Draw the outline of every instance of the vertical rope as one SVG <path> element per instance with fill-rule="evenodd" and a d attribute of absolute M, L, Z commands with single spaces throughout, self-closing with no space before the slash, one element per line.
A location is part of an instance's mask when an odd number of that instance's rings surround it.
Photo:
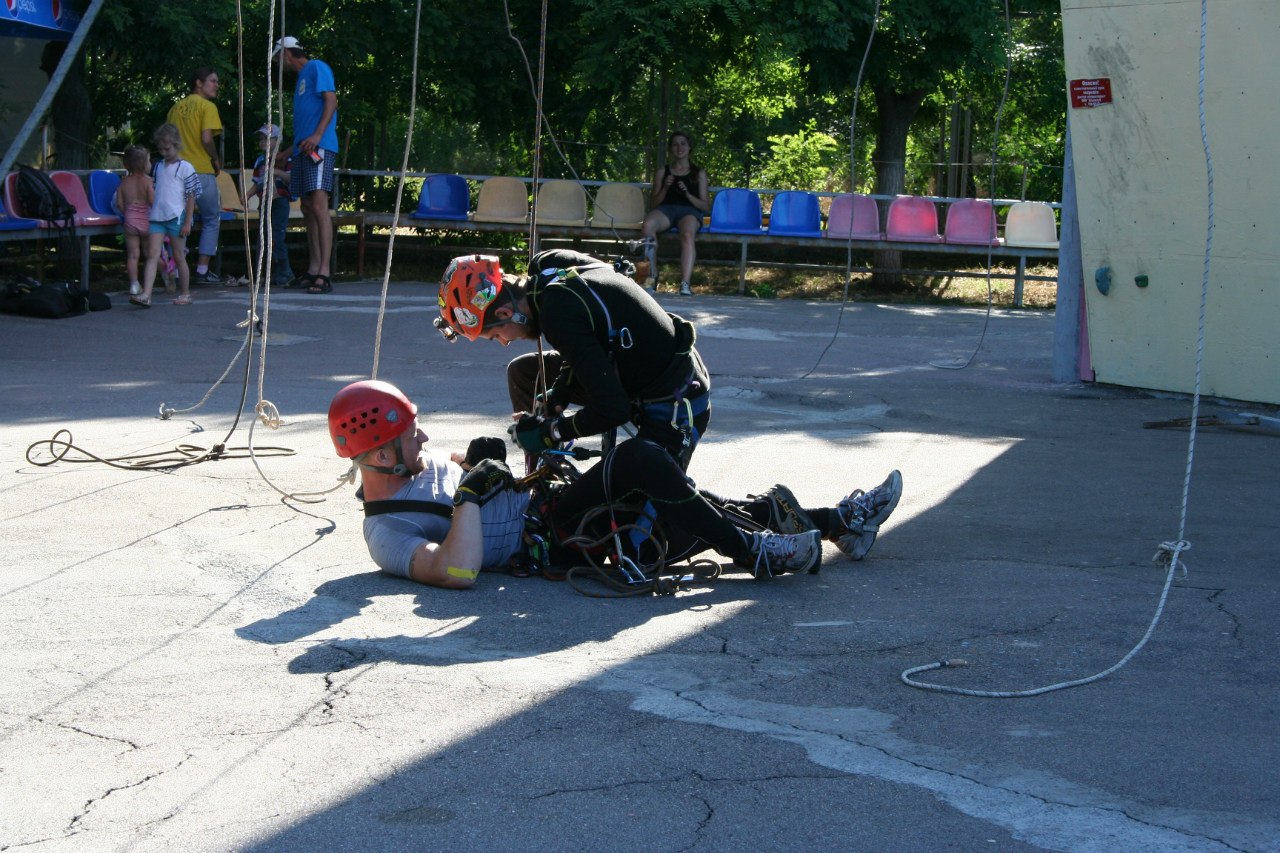
<path fill-rule="evenodd" d="M 1214 195 L 1212 158 L 1208 136 L 1205 103 L 1206 52 L 1207 38 L 1207 0 L 1201 0 L 1199 56 L 1198 109 L 1199 126 L 1206 165 L 1207 221 L 1198 325 L 1193 397 L 1186 464 L 1181 497 L 1177 540 L 1161 542 L 1152 561 L 1166 563 L 1166 576 L 1156 609 L 1145 633 L 1135 646 L 1119 661 L 1105 670 L 1091 676 L 1032 689 L 1016 691 L 997 691 L 975 690 L 912 680 L 914 674 L 941 668 L 965 666 L 964 660 L 943 660 L 908 669 L 900 675 L 900 680 L 909 686 L 935 692 L 987 698 L 1024 698 L 1091 683 L 1102 679 L 1124 666 L 1145 646 L 1161 619 L 1173 578 L 1180 566 L 1185 576 L 1187 568 L 1180 558 L 1181 553 L 1191 549 L 1191 543 L 1185 539 L 1187 514 L 1197 432 L 1207 309 L 1207 296 L 1210 277 L 1212 242 L 1214 230 Z"/>
<path fill-rule="evenodd" d="M 850 194 L 857 193 L 856 116 L 864 72 L 874 40 L 880 17 L 881 0 L 876 0 L 872 18 L 871 28 L 856 78 L 850 120 Z M 812 367 L 798 378 L 803 379 L 808 378 L 819 366 L 839 335 L 851 285 L 852 273 L 852 217 L 849 235 L 846 240 L 846 264 L 841 304 L 837 316 L 837 321 L 831 338 L 821 352 Z"/>
<path fill-rule="evenodd" d="M 1004 14 L 1006 39 L 1005 50 L 1006 67 L 1002 93 L 995 118 L 992 141 L 989 196 L 994 214 L 994 203 L 997 196 L 995 187 L 999 145 L 999 131 L 1001 118 L 1007 102 L 1011 78 L 1011 59 L 1012 39 L 1009 0 L 1004 0 Z M 993 308 L 993 287 L 992 283 L 993 247 L 989 246 L 986 257 L 985 270 L 985 279 L 987 294 L 986 311 L 978 342 L 968 357 L 961 363 L 929 362 L 930 366 L 942 369 L 962 370 L 968 367 L 981 349 L 988 331 Z"/>
<path fill-rule="evenodd" d="M 404 187 L 413 137 L 416 113 L 416 93 L 419 55 L 421 0 L 417 0 L 415 10 L 415 22 L 412 61 L 410 110 L 407 136 L 398 178 L 395 204 L 382 285 L 375 338 L 373 362 L 370 379 L 377 379 L 378 373 L 382 338 L 395 239 L 399 221 Z"/>
<path fill-rule="evenodd" d="M 529 251 L 530 259 L 539 249 L 537 228 L 538 214 L 538 194 L 541 171 L 543 129 L 544 123 L 543 103 L 545 72 L 545 46 L 547 23 L 547 0 L 543 0 L 541 7 L 538 72 L 535 90 L 535 109 L 536 113 L 532 173 L 532 192 L 533 200 L 530 221 Z"/>

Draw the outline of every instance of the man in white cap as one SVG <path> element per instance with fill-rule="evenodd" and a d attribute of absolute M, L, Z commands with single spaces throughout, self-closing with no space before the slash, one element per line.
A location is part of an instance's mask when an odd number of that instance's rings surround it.
<path fill-rule="evenodd" d="M 294 36 L 285 36 L 277 41 L 272 58 L 297 77 L 293 101 L 293 120 L 294 136 L 291 187 L 293 196 L 300 198 L 307 234 L 309 257 L 307 271 L 290 281 L 290 286 L 303 287 L 310 293 L 328 293 L 332 291 L 329 266 L 333 237 L 333 227 L 329 207 L 331 194 L 334 190 L 337 137 L 337 101 L 333 71 L 324 61 L 309 58 L 306 51 Z"/>

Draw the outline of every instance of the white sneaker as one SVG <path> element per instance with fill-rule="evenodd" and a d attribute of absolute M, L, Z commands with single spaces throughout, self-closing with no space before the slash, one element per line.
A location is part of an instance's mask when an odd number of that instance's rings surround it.
<path fill-rule="evenodd" d="M 689 283 L 685 281 L 680 282 L 679 295 L 692 297 L 694 294 Z"/>
<path fill-rule="evenodd" d="M 658 281 L 656 277 L 649 277 L 643 284 L 644 289 L 655 295 L 658 293 Z"/>
<path fill-rule="evenodd" d="M 844 529 L 832 537 L 839 549 L 855 561 L 863 559 L 874 544 L 879 528 L 897 506 L 902 493 L 902 477 L 899 471 L 893 470 L 884 482 L 867 492 L 856 489 L 838 504 L 837 510 Z"/>
<path fill-rule="evenodd" d="M 141 294 L 141 287 L 140 283 L 135 281 L 136 282 L 131 282 L 129 290 L 131 296 L 136 296 Z"/>
<path fill-rule="evenodd" d="M 821 537 L 816 529 L 798 534 L 781 534 L 768 531 L 751 533 L 750 551 L 755 560 L 753 572 L 756 579 L 763 580 L 781 574 L 804 571 L 811 572 L 820 563 L 822 555 Z"/>

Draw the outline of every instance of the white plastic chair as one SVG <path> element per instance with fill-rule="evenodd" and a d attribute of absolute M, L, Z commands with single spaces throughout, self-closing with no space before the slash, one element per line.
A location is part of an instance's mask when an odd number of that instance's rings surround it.
<path fill-rule="evenodd" d="M 540 185 L 537 196 L 537 220 L 540 225 L 585 227 L 587 218 L 587 207 L 585 191 L 577 181 L 556 179 L 545 181 Z"/>
<path fill-rule="evenodd" d="M 1013 204 L 1006 217 L 1005 228 L 1005 242 L 1007 246 L 1018 246 L 1040 248 L 1057 248 L 1059 244 L 1056 222 L 1053 207 L 1043 202 L 1021 201 Z"/>
<path fill-rule="evenodd" d="M 641 188 L 633 184 L 611 183 L 600 186 L 596 195 L 593 215 L 590 223 L 592 227 L 636 230 L 640 228 L 645 215 L 644 197 Z"/>
<path fill-rule="evenodd" d="M 477 201 L 476 209 L 472 216 L 473 221 L 512 223 L 527 223 L 529 218 L 529 199 L 528 190 L 524 182 L 516 178 L 499 176 L 487 178 L 482 184 Z"/>

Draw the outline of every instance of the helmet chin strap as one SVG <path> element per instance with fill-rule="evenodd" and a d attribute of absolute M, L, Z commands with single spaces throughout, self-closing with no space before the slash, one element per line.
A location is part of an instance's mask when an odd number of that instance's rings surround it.
<path fill-rule="evenodd" d="M 399 437 L 392 442 L 397 463 L 392 467 L 382 466 L 360 461 L 356 463 L 360 468 L 391 476 L 404 477 L 409 476 L 410 470 L 404 459 Z"/>

